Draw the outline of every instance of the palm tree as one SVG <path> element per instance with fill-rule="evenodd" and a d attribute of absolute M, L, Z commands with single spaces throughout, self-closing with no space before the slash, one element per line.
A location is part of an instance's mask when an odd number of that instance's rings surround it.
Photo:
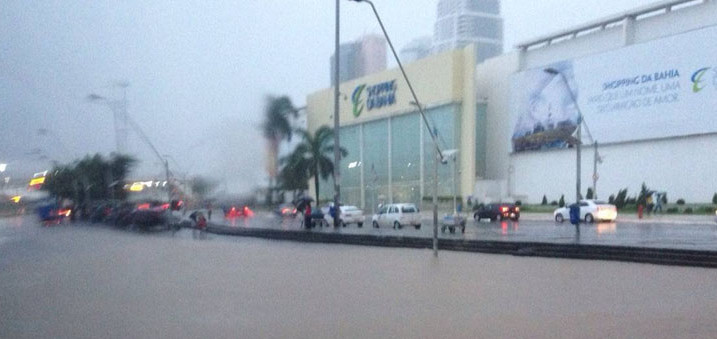
<path fill-rule="evenodd" d="M 297 130 L 296 132 L 300 134 L 303 140 L 296 148 L 292 154 L 287 157 L 288 162 L 286 166 L 292 166 L 294 170 L 300 171 L 304 171 L 306 178 L 314 178 L 316 194 L 316 201 L 319 202 L 319 182 L 321 178 L 325 180 L 331 175 L 333 175 L 334 165 L 332 158 L 333 156 L 333 130 L 327 126 L 321 126 L 313 135 L 305 130 Z M 347 151 L 341 147 L 340 152 L 345 158 Z"/>
<path fill-rule="evenodd" d="M 297 152 L 293 152 L 279 161 L 282 167 L 278 175 L 278 182 L 281 189 L 292 191 L 294 197 L 295 197 L 304 192 L 308 187 L 308 183 L 309 177 L 307 161 L 303 158 L 304 154 Z"/>
<path fill-rule="evenodd" d="M 269 172 L 270 182 L 270 187 L 269 198 L 271 199 L 272 180 L 276 180 L 278 165 L 278 158 L 279 146 L 282 140 L 286 139 L 290 141 L 292 136 L 292 128 L 288 116 L 296 117 L 298 112 L 288 96 L 279 96 L 281 97 L 268 96 L 265 109 L 265 119 L 262 125 L 263 134 L 268 142 L 268 161 L 267 168 Z"/>

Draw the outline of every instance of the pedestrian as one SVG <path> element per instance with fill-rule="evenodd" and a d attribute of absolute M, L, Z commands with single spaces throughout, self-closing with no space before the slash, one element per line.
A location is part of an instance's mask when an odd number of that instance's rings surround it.
<path fill-rule="evenodd" d="M 200 212 L 196 214 L 196 228 L 193 233 L 195 239 L 197 238 L 201 239 L 204 238 L 205 234 L 205 230 L 207 226 L 207 221 L 203 214 Z"/>
<path fill-rule="evenodd" d="M 304 225 L 307 229 L 310 228 L 311 228 L 311 213 L 312 215 L 311 203 L 307 201 L 304 213 L 305 214 L 304 221 Z"/>
<path fill-rule="evenodd" d="M 208 220 L 211 220 L 212 212 L 212 204 L 210 203 L 208 203 L 207 208 L 207 214 Z"/>

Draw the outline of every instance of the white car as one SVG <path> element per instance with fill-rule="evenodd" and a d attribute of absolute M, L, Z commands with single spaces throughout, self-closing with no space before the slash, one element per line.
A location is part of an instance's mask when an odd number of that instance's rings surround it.
<path fill-rule="evenodd" d="M 601 201 L 589 200 L 580 200 L 580 219 L 586 222 L 591 223 L 595 221 L 614 221 L 617 216 L 617 210 L 615 206 Z M 570 207 L 567 206 L 556 209 L 554 212 L 554 218 L 556 222 L 562 222 L 570 219 L 569 208 Z"/>
<path fill-rule="evenodd" d="M 365 217 L 362 210 L 355 206 L 340 206 L 341 212 L 339 222 L 341 226 L 345 227 L 349 224 L 357 224 L 359 228 L 362 227 L 365 219 Z M 322 211 L 324 214 L 324 218 L 328 225 L 333 225 L 333 217 L 329 213 L 329 208 L 325 207 Z"/>
<path fill-rule="evenodd" d="M 421 226 L 421 217 L 418 209 L 415 204 L 407 203 L 399 203 L 397 204 L 388 204 L 380 207 L 378 213 L 373 215 L 372 222 L 374 228 L 385 227 L 391 226 L 396 229 L 400 229 L 404 226 L 412 226 L 419 230 Z"/>

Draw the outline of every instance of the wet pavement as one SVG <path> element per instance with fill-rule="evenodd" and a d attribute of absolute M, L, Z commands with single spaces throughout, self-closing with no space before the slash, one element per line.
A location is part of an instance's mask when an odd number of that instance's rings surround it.
<path fill-rule="evenodd" d="M 439 238 L 521 242 L 537 242 L 567 244 L 583 244 L 661 248 L 717 251 L 717 223 L 709 216 L 692 216 L 681 219 L 673 219 L 662 217 L 655 217 L 640 219 L 629 217 L 619 218 L 616 222 L 606 223 L 580 224 L 579 233 L 574 226 L 568 223 L 556 223 L 546 214 L 528 214 L 518 222 L 508 221 L 489 222 L 487 219 L 480 222 L 468 219 L 464 235 L 459 231 L 453 234 L 439 230 Z M 316 227 L 310 232 L 322 232 L 381 235 L 396 235 L 408 237 L 433 237 L 432 219 L 423 218 L 421 230 L 408 227 L 398 230 L 391 228 L 373 228 L 368 217 L 363 227 L 359 228 L 356 224 L 351 224 L 344 228 L 324 227 Z M 264 228 L 290 230 L 301 230 L 301 218 L 282 218 L 273 214 L 259 212 L 254 217 L 225 219 L 215 217 L 211 222 L 234 227 Z"/>
<path fill-rule="evenodd" d="M 100 225 L 80 223 L 42 227 L 32 217 L 0 218 L 0 294 L 0 338 L 415 338 L 712 338 L 717 331 L 716 312 L 717 270 L 583 260 L 562 260 L 454 252 L 445 252 L 435 259 L 430 250 L 317 244 L 265 240 L 209 234 L 203 239 L 195 238 L 191 230 L 146 232 L 131 232 Z M 272 219 L 261 215 L 241 226 L 252 227 Z M 339 232 L 356 232 L 354 226 Z M 501 229 L 498 224 L 479 226 Z M 294 223 L 278 224 L 294 228 Z M 368 232 L 394 232 L 383 229 Z"/>

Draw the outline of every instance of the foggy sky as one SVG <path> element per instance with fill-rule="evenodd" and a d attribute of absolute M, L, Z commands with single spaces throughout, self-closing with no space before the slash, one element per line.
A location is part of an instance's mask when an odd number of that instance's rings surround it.
<path fill-rule="evenodd" d="M 128 80 L 129 113 L 142 126 L 161 153 L 171 156 L 170 166 L 176 172 L 211 176 L 225 183 L 230 191 L 248 190 L 266 181 L 264 171 L 264 141 L 259 130 L 265 94 L 289 94 L 297 106 L 303 106 L 307 94 L 329 86 L 329 58 L 333 51 L 334 27 L 334 0 L 285 1 L 273 0 L 251 1 L 63 1 L 2 0 L 0 6 L 0 162 L 9 162 L 8 173 L 14 175 L 47 169 L 51 160 L 66 162 L 90 153 L 115 151 L 115 141 L 111 110 L 105 105 L 87 102 L 86 96 L 93 92 L 109 98 L 119 98 L 122 92 L 111 85 L 118 80 Z M 596 2 L 561 0 L 502 0 L 506 52 L 522 41 L 657 1 L 653 0 L 607 0 Z M 437 0 L 374 0 L 394 43 L 399 49 L 417 36 L 432 35 Z M 351 41 L 365 33 L 381 33 L 368 5 L 342 1 L 342 41 Z M 129 148 L 142 162 L 133 177 L 160 176 L 163 171 L 149 150 L 131 130 Z M 41 127 L 49 133 L 37 133 Z"/>

